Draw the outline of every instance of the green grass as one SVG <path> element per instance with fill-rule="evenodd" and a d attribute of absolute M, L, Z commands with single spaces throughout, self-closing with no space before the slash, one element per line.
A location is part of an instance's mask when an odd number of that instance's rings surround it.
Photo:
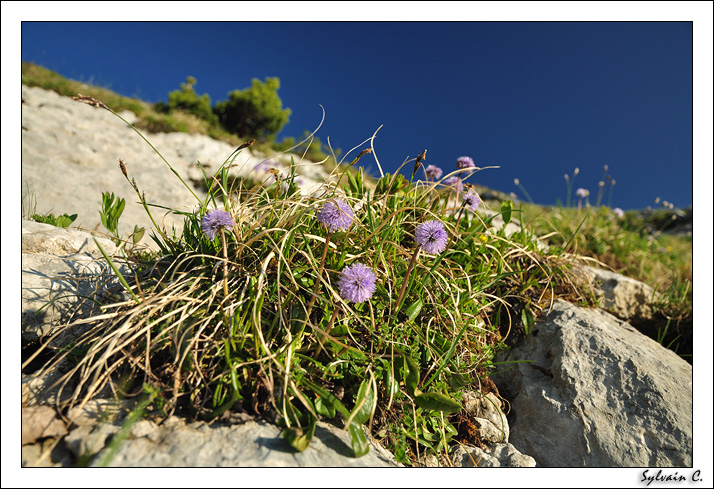
<path fill-rule="evenodd" d="M 575 284 L 571 271 L 573 259 L 583 254 L 604 261 L 607 255 L 642 274 L 658 275 L 657 266 L 684 267 L 678 242 L 659 237 L 657 244 L 673 248 L 646 266 L 635 263 L 633 256 L 652 256 L 652 244 L 643 242 L 604 211 L 544 208 L 531 205 L 513 209 L 507 200 L 501 208 L 503 219 L 520 218 L 525 229 L 509 237 L 490 217 L 465 210 L 450 188 L 389 174 L 374 182 L 354 163 L 333 166 L 331 182 L 321 196 L 303 196 L 294 182 L 294 165 L 280 183 L 268 179 L 264 185 L 228 177 L 232 154 L 214 175 L 205 174 L 207 197 L 196 196 L 199 207 L 192 213 L 178 212 L 186 220 L 181 232 L 166 233 L 157 227 L 149 231 L 159 251 L 156 255 L 126 253 L 135 273 L 126 279 L 126 301 L 104 304 L 104 315 L 62 326 L 66 329 L 82 326 L 85 332 L 71 349 L 58 350 L 48 370 L 65 358 L 70 364 L 60 383 L 72 395 L 61 407 L 82 404 L 110 384 L 120 396 L 133 397 L 151 391 L 152 404 L 141 405 L 145 416 L 179 414 L 195 419 L 216 420 L 229 410 L 240 410 L 271 419 L 283 426 L 285 439 L 298 451 L 308 447 L 318 419 L 329 420 L 349 430 L 356 457 L 369 450 L 362 429 L 368 430 L 403 463 L 418 466 L 426 453 L 445 453 L 458 441 L 479 444 L 457 421 L 464 389 L 479 391 L 495 368 L 494 356 L 519 336 L 528 333 L 540 314 L 558 297 L 584 305 L 596 304 L 592 291 Z M 368 301 L 357 304 L 344 300 L 337 285 L 342 269 L 357 262 L 370 266 L 377 276 L 377 289 Z M 669 330 L 676 330 L 691 303 L 691 278 L 680 276 L 659 288 L 668 293 Z M 451 241 L 444 252 L 433 256 L 418 250 L 414 230 L 426 220 L 442 221 Z M 331 233 L 316 219 L 316 211 L 337 197 L 352 207 L 356 218 L 348 230 Z M 201 220 L 209 209 L 225 207 L 237 224 L 233 229 L 211 240 L 201 230 Z M 541 249 L 533 236 L 546 234 L 551 247 Z M 144 201 L 136 184 L 137 193 L 150 217 L 155 204 Z"/>
<path fill-rule="evenodd" d="M 619 218 L 607 207 L 584 207 L 579 212 L 577 208 L 545 207 L 523 204 L 523 223 L 536 235 L 548 237 L 548 242 L 565 253 L 594 259 L 601 268 L 608 268 L 649 285 L 659 294 L 654 321 L 633 322 L 639 330 L 678 353 L 691 362 L 693 327 L 692 316 L 692 273 L 693 253 L 691 236 L 668 234 L 662 231 L 671 220 L 668 213 L 661 211 L 647 213 L 628 211 L 623 218 Z"/>

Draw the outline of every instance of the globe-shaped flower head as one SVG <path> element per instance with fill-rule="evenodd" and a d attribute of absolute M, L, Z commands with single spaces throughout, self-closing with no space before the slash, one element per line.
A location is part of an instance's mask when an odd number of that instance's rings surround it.
<path fill-rule="evenodd" d="M 316 215 L 318 221 L 325 225 L 330 232 L 333 232 L 339 230 L 347 230 L 351 225 L 354 218 L 354 213 L 348 204 L 341 199 L 335 199 L 334 202 L 327 202 Z"/>
<path fill-rule="evenodd" d="M 589 196 L 589 191 L 586 189 L 582 188 L 578 188 L 575 193 L 579 198 L 584 198 Z"/>
<path fill-rule="evenodd" d="M 358 303 L 364 302 L 371 298 L 376 289 L 376 277 L 371 268 L 360 263 L 355 263 L 346 267 L 342 270 L 338 285 L 339 293 L 342 298 L 348 301 Z"/>
<path fill-rule="evenodd" d="M 467 156 L 462 156 L 457 159 L 456 165 L 458 169 L 471 169 L 475 168 L 475 165 L 473 159 Z"/>
<path fill-rule="evenodd" d="M 463 183 L 460 178 L 456 176 L 452 176 L 452 177 L 447 178 L 442 182 L 445 186 L 449 187 L 452 186 L 456 188 L 454 189 L 460 192 L 463 191 L 464 187 Z"/>
<path fill-rule="evenodd" d="M 438 180 L 443 174 L 443 173 L 442 169 L 434 165 L 428 165 L 425 169 L 425 174 L 428 180 Z"/>
<path fill-rule="evenodd" d="M 467 193 L 463 195 L 463 201 L 466 208 L 473 212 L 475 212 L 478 207 L 482 202 L 479 195 L 473 189 L 469 189 Z"/>
<path fill-rule="evenodd" d="M 221 228 L 232 230 L 235 225 L 235 221 L 227 211 L 220 209 L 213 209 L 206 213 L 201 222 L 201 229 L 209 239 L 213 240 L 216 236 Z"/>
<path fill-rule="evenodd" d="M 439 254 L 444 251 L 448 240 L 448 235 L 444 227 L 443 223 L 437 220 L 429 220 L 417 226 L 415 233 L 415 241 L 427 252 L 431 254 Z"/>

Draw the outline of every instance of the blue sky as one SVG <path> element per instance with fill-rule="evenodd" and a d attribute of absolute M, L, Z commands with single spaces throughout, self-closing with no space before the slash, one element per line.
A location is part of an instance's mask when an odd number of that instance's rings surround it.
<path fill-rule="evenodd" d="M 293 115 L 278 137 L 299 135 L 318 126 L 324 106 L 327 117 L 317 136 L 346 151 L 366 140 L 382 125 L 375 141 L 376 156 L 385 172 L 394 172 L 401 163 L 427 149 L 427 161 L 451 172 L 459 155 L 471 156 L 479 167 L 499 166 L 476 173 L 472 181 L 528 199 L 513 181 L 517 177 L 535 203 L 550 204 L 566 200 L 565 176 L 580 168 L 573 186 L 589 189 L 594 203 L 606 163 L 616 184 L 612 189 L 611 207 L 644 208 L 659 197 L 683 208 L 692 204 L 693 172 L 692 147 L 692 22 L 272 22 L 27 22 L 22 25 L 22 60 L 35 62 L 73 79 L 90 82 L 151 102 L 163 100 L 190 75 L 197 78 L 196 92 L 209 94 L 213 102 L 226 99 L 230 90 L 247 88 L 253 78 L 279 77 L 281 84 L 279 95 Z M 374 175 L 379 173 L 373 157 L 361 161 Z M 610 185 L 606 185 L 602 203 L 609 203 Z"/>

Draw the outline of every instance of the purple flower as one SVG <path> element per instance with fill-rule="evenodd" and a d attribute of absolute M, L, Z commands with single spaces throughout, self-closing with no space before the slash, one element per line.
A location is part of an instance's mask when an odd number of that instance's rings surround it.
<path fill-rule="evenodd" d="M 619 207 L 613 209 L 613 213 L 617 215 L 620 218 L 624 218 L 624 211 L 620 208 Z"/>
<path fill-rule="evenodd" d="M 342 298 L 348 301 L 358 303 L 364 302 L 371 298 L 376 289 L 376 277 L 371 268 L 360 263 L 356 263 L 345 267 L 342 271 L 338 284 L 339 292 Z"/>
<path fill-rule="evenodd" d="M 425 174 L 427 179 L 430 180 L 437 180 L 442 177 L 443 172 L 440 168 L 434 165 L 428 165 L 425 169 Z"/>
<path fill-rule="evenodd" d="M 329 231 L 333 232 L 337 230 L 348 230 L 354 218 L 354 213 L 348 204 L 341 199 L 335 199 L 334 202 L 327 202 L 317 214 L 316 216 L 319 222 L 326 226 Z"/>
<path fill-rule="evenodd" d="M 201 229 L 209 239 L 213 240 L 216 236 L 221 228 L 232 230 L 235 225 L 235 221 L 227 211 L 219 209 L 212 209 L 206 213 L 201 222 Z"/>
<path fill-rule="evenodd" d="M 463 195 L 463 200 L 464 204 L 467 208 L 473 212 L 475 212 L 478 207 L 482 202 L 480 196 L 473 189 L 469 189 L 467 193 Z"/>
<path fill-rule="evenodd" d="M 415 233 L 415 241 L 427 252 L 431 254 L 438 254 L 444 251 L 448 240 L 448 235 L 444 228 L 443 223 L 437 220 L 429 220 L 417 226 Z"/>
<path fill-rule="evenodd" d="M 457 168 L 462 169 L 476 168 L 473 159 L 467 156 L 463 156 L 458 158 L 456 164 Z"/>
<path fill-rule="evenodd" d="M 460 178 L 456 176 L 452 176 L 442 181 L 443 185 L 448 186 L 456 186 L 459 192 L 463 191 L 463 183 L 462 183 Z"/>

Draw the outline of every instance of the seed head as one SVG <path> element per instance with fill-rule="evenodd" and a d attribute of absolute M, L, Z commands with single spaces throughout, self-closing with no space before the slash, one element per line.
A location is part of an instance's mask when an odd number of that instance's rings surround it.
<path fill-rule="evenodd" d="M 108 110 L 108 107 L 102 102 L 92 97 L 83 95 L 78 93 L 78 96 L 72 96 L 73 100 L 76 101 L 87 104 L 91 106 L 96 107 L 103 108 Z"/>

